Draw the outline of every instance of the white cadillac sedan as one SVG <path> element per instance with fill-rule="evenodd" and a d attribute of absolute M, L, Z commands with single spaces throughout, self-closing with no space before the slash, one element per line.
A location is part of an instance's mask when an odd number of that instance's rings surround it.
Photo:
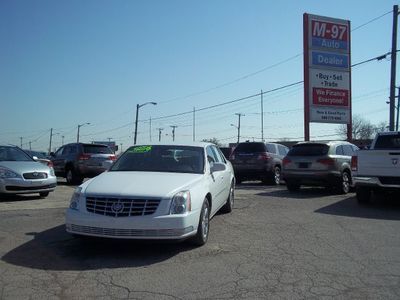
<path fill-rule="evenodd" d="M 189 144 L 159 144 L 132 146 L 112 165 L 108 172 L 102 174 L 85 182 L 75 190 L 66 213 L 66 230 L 71 234 L 103 237 L 133 239 L 184 239 L 189 238 L 197 245 L 202 245 L 207 242 L 209 231 L 209 220 L 221 209 L 225 212 L 231 212 L 234 201 L 234 190 L 235 182 L 233 168 L 216 145 L 209 143 L 191 143 Z"/>

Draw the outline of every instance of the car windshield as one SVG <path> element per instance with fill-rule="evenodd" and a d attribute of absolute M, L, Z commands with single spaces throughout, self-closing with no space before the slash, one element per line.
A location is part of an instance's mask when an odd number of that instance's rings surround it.
<path fill-rule="evenodd" d="M 300 144 L 298 145 L 294 145 L 292 149 L 288 152 L 288 156 L 317 156 L 324 155 L 328 154 L 329 148 L 329 146 L 325 144 Z"/>
<path fill-rule="evenodd" d="M 15 147 L 4 146 L 0 146 L 0 161 L 33 161 L 33 159 L 27 154 L 23 151 Z"/>
<path fill-rule="evenodd" d="M 160 172 L 195 173 L 198 174 L 202 174 L 204 169 L 204 151 L 203 147 L 163 145 L 151 145 L 147 146 L 134 146 L 128 149 L 115 163 L 109 171 L 137 171 Z"/>
<path fill-rule="evenodd" d="M 84 145 L 83 150 L 84 148 L 84 153 L 97 154 L 113 154 L 112 150 L 107 146 L 101 145 Z"/>

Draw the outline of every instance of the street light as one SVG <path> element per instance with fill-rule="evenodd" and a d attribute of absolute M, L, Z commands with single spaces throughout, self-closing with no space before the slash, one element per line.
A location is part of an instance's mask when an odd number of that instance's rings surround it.
<path fill-rule="evenodd" d="M 77 136 L 77 143 L 79 143 L 80 129 L 80 127 L 87 125 L 90 125 L 90 123 L 82 123 L 84 124 L 80 124 L 78 125 Z"/>
<path fill-rule="evenodd" d="M 148 102 L 141 104 L 137 104 L 136 109 L 136 116 L 135 123 L 134 140 L 134 145 L 136 145 L 137 135 L 138 119 L 139 112 L 139 108 L 140 108 L 148 104 L 157 105 L 157 103 L 155 102 Z"/>

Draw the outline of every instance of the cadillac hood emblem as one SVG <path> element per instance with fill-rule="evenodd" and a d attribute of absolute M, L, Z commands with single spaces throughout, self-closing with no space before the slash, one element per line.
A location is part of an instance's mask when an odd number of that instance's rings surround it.
<path fill-rule="evenodd" d="M 124 204 L 119 202 L 116 202 L 112 204 L 111 208 L 112 212 L 117 213 L 118 213 L 122 212 L 124 208 Z"/>
<path fill-rule="evenodd" d="M 393 158 L 392 161 L 392 162 L 393 165 L 397 165 L 398 163 L 398 159 L 397 158 Z"/>

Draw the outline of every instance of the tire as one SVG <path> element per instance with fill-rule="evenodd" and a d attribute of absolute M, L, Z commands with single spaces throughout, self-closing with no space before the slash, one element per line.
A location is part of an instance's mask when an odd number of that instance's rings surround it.
<path fill-rule="evenodd" d="M 67 183 L 71 185 L 72 184 L 81 184 L 83 182 L 83 178 L 78 175 L 72 168 L 68 168 L 66 171 L 66 175 L 65 176 Z"/>
<path fill-rule="evenodd" d="M 346 194 L 350 192 L 351 186 L 351 176 L 349 172 L 347 171 L 343 171 L 343 174 L 342 172 L 340 182 L 337 187 L 341 195 L 342 194 Z"/>
<path fill-rule="evenodd" d="M 234 204 L 234 184 L 232 181 L 230 188 L 230 190 L 228 198 L 226 204 L 222 207 L 221 211 L 224 213 L 228 213 L 232 212 Z"/>
<path fill-rule="evenodd" d="M 300 184 L 295 183 L 290 181 L 286 181 L 286 186 L 289 192 L 294 192 L 299 190 L 300 188 Z"/>
<path fill-rule="evenodd" d="M 197 246 L 201 246 L 203 245 L 207 242 L 208 238 L 209 231 L 210 211 L 210 206 L 209 202 L 207 198 L 205 198 L 201 209 L 201 213 L 200 215 L 198 227 L 196 235 L 191 240 L 192 244 L 196 245 Z"/>
<path fill-rule="evenodd" d="M 274 169 L 274 181 L 275 185 L 280 185 L 281 179 L 281 168 L 278 166 L 277 165 Z"/>
<path fill-rule="evenodd" d="M 365 187 L 357 187 L 356 190 L 356 196 L 358 203 L 362 204 L 366 204 L 370 202 L 371 198 L 371 191 L 369 188 Z"/>
<path fill-rule="evenodd" d="M 40 197 L 44 198 L 48 196 L 49 194 L 49 192 L 41 192 L 39 193 Z"/>

